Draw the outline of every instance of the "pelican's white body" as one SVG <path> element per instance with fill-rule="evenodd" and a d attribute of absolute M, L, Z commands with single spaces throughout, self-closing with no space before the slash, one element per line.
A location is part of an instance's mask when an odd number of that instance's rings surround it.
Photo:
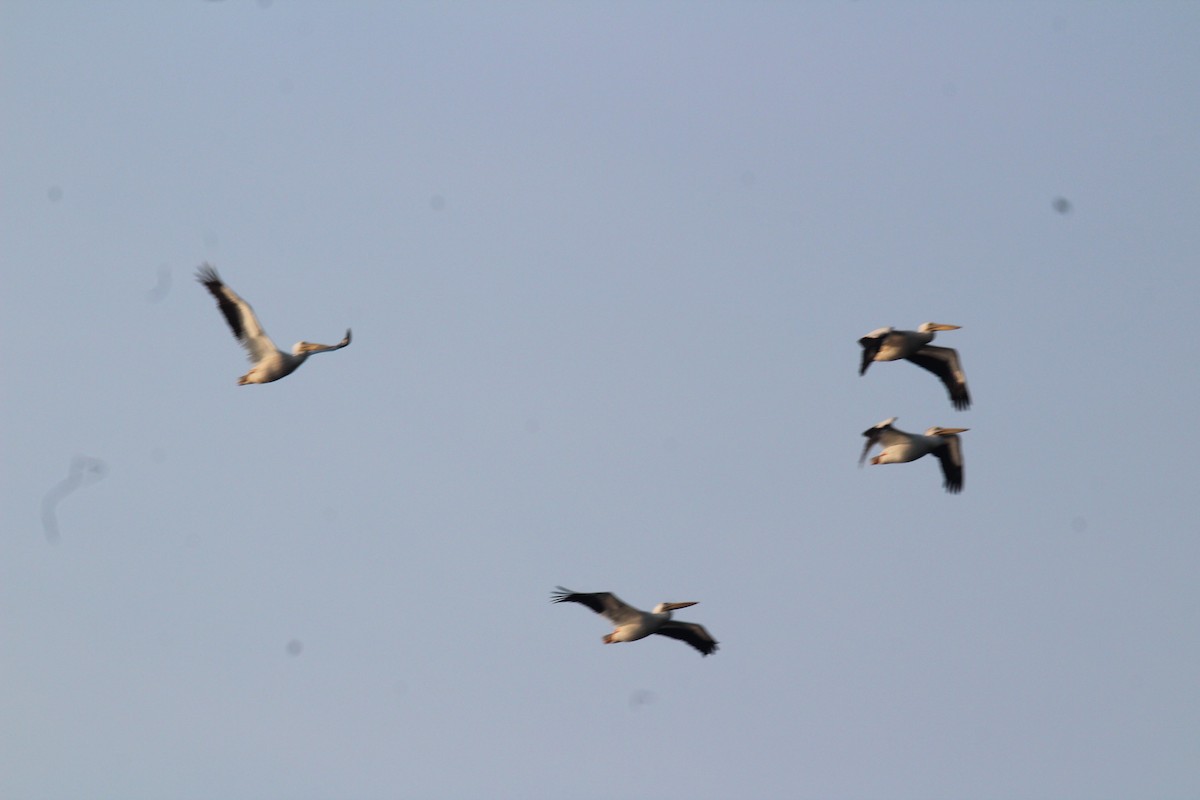
<path fill-rule="evenodd" d="M 891 361 L 905 359 L 915 354 L 923 347 L 931 343 L 935 336 L 935 330 L 947 329 L 951 326 L 937 326 L 933 323 L 923 323 L 917 331 L 905 330 L 896 330 L 890 327 L 882 328 L 867 334 L 867 338 L 883 338 L 878 351 L 874 356 L 873 361 Z"/>
<path fill-rule="evenodd" d="M 632 609 L 637 614 L 636 618 L 616 625 L 614 631 L 604 637 L 605 643 L 631 642 L 645 638 L 659 631 L 672 617 L 671 609 L 692 606 L 692 602 L 686 603 L 660 603 L 650 612 Z"/>

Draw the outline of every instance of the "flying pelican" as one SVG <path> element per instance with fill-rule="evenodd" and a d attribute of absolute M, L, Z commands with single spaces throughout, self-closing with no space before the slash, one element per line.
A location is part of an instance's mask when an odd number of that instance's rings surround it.
<path fill-rule="evenodd" d="M 291 354 L 279 350 L 262 328 L 251 306 L 222 281 L 214 268 L 205 262 L 197 271 L 197 281 L 203 284 L 216 299 L 218 306 L 237 339 L 247 351 L 249 360 L 254 365 L 248 373 L 238 379 L 238 385 L 266 383 L 278 380 L 292 373 L 313 353 L 335 351 L 351 343 L 351 332 L 348 328 L 344 339 L 336 345 L 324 345 L 302 341 L 295 344 Z"/>
<path fill-rule="evenodd" d="M 971 404 L 965 377 L 956 350 L 930 345 L 936 331 L 955 330 L 962 326 L 925 322 L 915 331 L 896 330 L 890 327 L 880 328 L 859 339 L 859 343 L 863 348 L 860 376 L 864 374 L 873 361 L 890 361 L 906 359 L 937 375 L 947 389 L 954 407 L 959 410 L 967 409 Z"/>
<path fill-rule="evenodd" d="M 629 642 L 639 640 L 653 634 L 659 634 L 684 641 L 706 656 L 718 650 L 718 644 L 701 624 L 671 620 L 671 611 L 691 606 L 697 602 L 664 602 L 657 605 L 652 612 L 647 613 L 628 605 L 609 592 L 589 593 L 576 593 L 559 586 L 552 596 L 552 602 L 574 602 L 579 603 L 606 617 L 616 625 L 613 632 L 603 637 L 605 643 Z"/>
<path fill-rule="evenodd" d="M 944 477 L 944 488 L 951 493 L 961 492 L 963 485 L 963 458 L 958 434 L 969 430 L 965 428 L 951 428 L 931 427 L 922 435 L 905 432 L 893 427 L 896 417 L 892 417 L 863 432 L 867 440 L 859 461 L 860 467 L 864 461 L 870 448 L 881 441 L 884 450 L 870 460 L 872 464 L 904 463 L 914 461 L 931 453 L 939 459 Z"/>

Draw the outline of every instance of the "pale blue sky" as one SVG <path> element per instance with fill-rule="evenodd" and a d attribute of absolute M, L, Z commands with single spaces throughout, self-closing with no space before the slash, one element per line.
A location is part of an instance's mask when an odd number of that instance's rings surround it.
<path fill-rule="evenodd" d="M 21 800 L 179 798 L 1193 798 L 1200 794 L 1200 543 L 1195 515 L 1200 206 L 1200 6 L 1189 3 L 328 3 L 227 1 L 0 4 L 3 477 L 0 500 L 0 795 Z M 274 385 L 237 387 L 245 360 L 192 270 L 206 259 L 254 306 L 276 342 L 356 340 Z M 548 603 L 553 586 L 612 591 L 634 604 L 699 600 L 679 616 L 704 623 L 722 644 L 710 659 L 668 639 L 605 647 L 606 622 L 583 608 Z M 934 378 L 909 365 L 879 365 L 859 379 L 857 338 L 874 327 L 959 323 L 938 341 L 960 349 L 976 405 L 957 413 Z M 857 469 L 862 430 L 891 415 L 906 429 L 965 426 L 966 491 L 946 496 L 934 462 Z M 60 541 L 46 541 L 41 505 L 81 455 L 105 466 L 57 504 Z"/>

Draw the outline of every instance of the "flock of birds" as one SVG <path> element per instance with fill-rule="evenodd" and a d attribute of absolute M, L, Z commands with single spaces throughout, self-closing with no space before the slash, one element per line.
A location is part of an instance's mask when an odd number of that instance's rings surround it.
<path fill-rule="evenodd" d="M 863 349 L 859 375 L 864 375 L 873 361 L 907 360 L 937 375 L 945 386 L 955 409 L 966 410 L 971 405 L 965 377 L 957 353 L 954 349 L 930 345 L 937 331 L 957 330 L 960 326 L 926 322 L 915 331 L 896 330 L 890 327 L 877 329 L 858 340 Z M 932 426 L 922 435 L 901 431 L 892 425 L 898 419 L 893 417 L 880 422 L 862 433 L 868 439 L 860 458 L 860 466 L 875 443 L 883 444 L 883 450 L 871 460 L 871 464 L 907 463 L 933 453 L 940 461 L 946 491 L 953 493 L 961 492 L 963 485 L 963 463 L 961 446 L 958 435 L 969 429 Z"/>
<path fill-rule="evenodd" d="M 339 350 L 351 344 L 350 329 L 336 346 L 299 341 L 289 354 L 279 349 L 265 332 L 250 305 L 223 282 L 212 265 L 204 264 L 197 270 L 197 280 L 212 294 L 236 339 L 246 350 L 253 367 L 237 381 L 239 385 L 274 382 L 294 372 L 311 354 Z M 659 603 L 650 613 L 630 606 L 610 592 L 580 593 L 560 587 L 552 595 L 552 602 L 576 602 L 606 617 L 616 628 L 602 638 L 605 643 L 632 642 L 657 634 L 685 642 L 707 657 L 718 649 L 718 643 L 701 624 L 673 620 L 672 611 L 694 605 L 696 601 Z M 858 340 L 863 349 L 859 375 L 864 375 L 872 362 L 907 360 L 935 374 L 944 383 L 955 409 L 964 410 L 971 406 L 966 381 L 956 350 L 930 345 L 937 331 L 956 330 L 959 326 L 926 322 L 915 331 L 897 330 L 890 327 L 875 330 Z M 963 458 L 958 434 L 968 429 L 931 427 L 922 436 L 894 428 L 895 417 L 880 422 L 863 433 L 867 440 L 860 459 L 860 466 L 873 446 L 882 443 L 883 449 L 871 460 L 872 464 L 907 463 L 933 453 L 940 461 L 946 491 L 957 494 L 963 487 Z"/>

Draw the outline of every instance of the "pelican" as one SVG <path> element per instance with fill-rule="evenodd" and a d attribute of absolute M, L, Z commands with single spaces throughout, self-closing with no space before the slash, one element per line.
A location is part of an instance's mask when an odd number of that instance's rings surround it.
<path fill-rule="evenodd" d="M 335 351 L 349 345 L 351 341 L 351 332 L 348 328 L 344 339 L 336 345 L 324 345 L 302 341 L 295 344 L 292 353 L 286 353 L 278 349 L 262 328 L 251 306 L 222 281 L 214 268 L 205 262 L 197 271 L 197 281 L 204 285 L 215 298 L 219 307 L 236 338 L 247 351 L 249 359 L 254 365 L 249 372 L 239 378 L 238 385 L 269 383 L 293 373 L 312 353 Z"/>
<path fill-rule="evenodd" d="M 701 624 L 671 620 L 673 610 L 693 606 L 697 602 L 661 602 L 649 613 L 640 610 L 628 605 L 609 592 L 587 593 L 576 593 L 559 586 L 552 596 L 552 602 L 574 602 L 579 603 L 606 617 L 616 625 L 613 632 L 603 637 L 605 643 L 629 642 L 638 640 L 653 634 L 659 634 L 686 642 L 705 656 L 718 650 L 718 644 Z"/>
<path fill-rule="evenodd" d="M 864 374 L 873 361 L 891 361 L 905 359 L 937 375 L 947 389 L 954 407 L 960 411 L 970 407 L 970 399 L 963 370 L 956 350 L 929 345 L 937 331 L 958 330 L 961 326 L 927 322 L 920 325 L 916 331 L 896 330 L 890 327 L 880 328 L 859 339 L 859 343 L 863 348 L 860 376 Z"/>
<path fill-rule="evenodd" d="M 871 460 L 872 464 L 904 463 L 913 461 L 932 453 L 939 459 L 944 477 L 944 488 L 951 493 L 961 492 L 963 485 L 963 458 L 958 434 L 969 430 L 965 428 L 951 428 L 931 427 L 922 435 L 905 432 L 893 427 L 896 417 L 892 417 L 863 432 L 867 440 L 859 461 L 860 467 L 864 461 L 870 448 L 877 443 L 883 443 L 883 450 Z"/>

